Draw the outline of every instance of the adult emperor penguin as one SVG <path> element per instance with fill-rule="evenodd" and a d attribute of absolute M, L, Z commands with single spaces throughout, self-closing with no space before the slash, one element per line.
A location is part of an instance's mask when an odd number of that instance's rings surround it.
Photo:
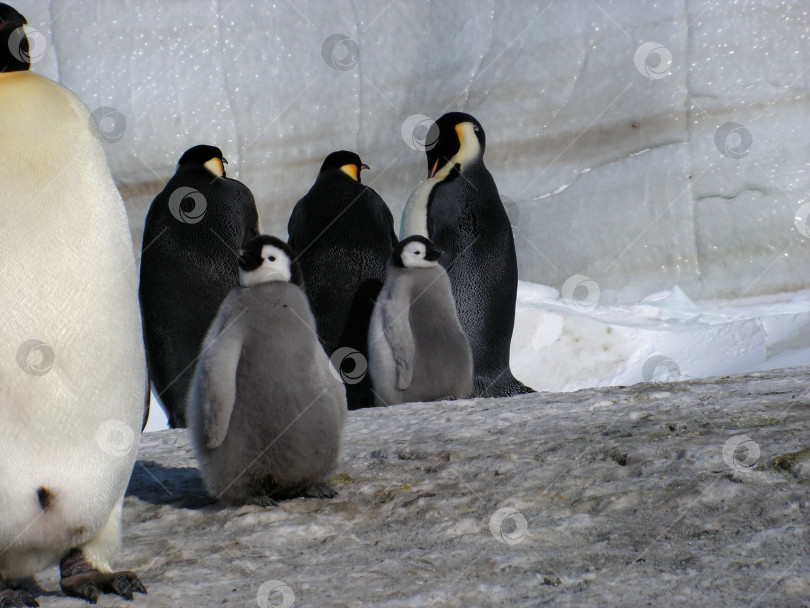
<path fill-rule="evenodd" d="M 484 164 L 485 134 L 481 124 L 469 114 L 453 112 L 443 115 L 430 126 L 427 140 L 436 144 L 426 150 L 429 178 L 413 191 L 403 211 L 400 238 L 417 235 L 428 237 L 442 252 L 439 263 L 447 269 L 460 322 L 469 340 L 473 355 L 475 395 L 480 396 L 506 396 L 534 391 L 514 378 L 509 367 L 510 346 L 514 323 L 517 288 L 517 264 L 512 229 L 493 178 Z"/>
<path fill-rule="evenodd" d="M 336 494 L 323 480 L 333 469 L 339 456 L 341 435 L 347 413 L 345 390 L 316 336 L 315 322 L 302 286 L 301 268 L 293 261 L 294 251 L 277 238 L 263 235 L 246 242 L 240 258 L 240 285 L 228 294 L 206 338 L 189 395 L 188 414 L 191 433 L 202 476 L 209 493 L 227 504 L 274 505 L 274 499 L 299 495 L 331 497 Z"/>
<path fill-rule="evenodd" d="M 29 593 L 14 587 L 16 582 L 59 563 L 62 591 L 95 602 L 100 593 L 115 593 L 129 599 L 146 589 L 133 572 L 112 572 L 109 562 L 120 546 L 122 503 L 134 462 L 145 408 L 146 366 L 137 296 L 136 271 L 125 210 L 110 173 L 102 145 L 87 108 L 68 89 L 30 71 L 24 17 L 8 5 L 0 4 L 0 299 L 0 471 L 0 606 L 39 605 Z"/>
<path fill-rule="evenodd" d="M 201 145 L 190 148 L 181 156 L 175 174 L 153 201 L 147 215 L 144 229 L 140 275 L 140 297 L 144 319 L 144 329 L 151 381 L 173 428 L 186 427 L 185 410 L 188 387 L 194 372 L 194 366 L 207 331 L 219 307 L 231 288 L 238 284 L 238 251 L 245 241 L 259 234 L 258 214 L 252 192 L 240 182 L 226 177 L 222 152 L 215 146 Z"/>
<path fill-rule="evenodd" d="M 368 324 L 376 297 L 384 281 L 387 261 L 397 243 L 392 214 L 383 200 L 373 189 L 361 184 L 361 170 L 367 167 L 355 152 L 337 151 L 326 156 L 312 189 L 294 206 L 288 225 L 289 244 L 295 251 L 303 271 L 305 286 L 322 344 L 345 380 L 349 409 L 373 406 L 374 402 L 366 369 Z"/>
<path fill-rule="evenodd" d="M 473 392 L 473 362 L 469 343 L 458 321 L 449 279 L 445 270 L 437 262 L 441 252 L 424 236 L 412 236 L 403 240 L 393 252 L 383 287 L 377 299 L 371 320 L 369 334 L 369 369 L 377 406 L 408 402 L 470 397 Z"/>

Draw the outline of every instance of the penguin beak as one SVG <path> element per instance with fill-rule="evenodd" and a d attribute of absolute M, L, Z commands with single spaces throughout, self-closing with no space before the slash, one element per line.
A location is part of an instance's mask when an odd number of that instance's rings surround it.
<path fill-rule="evenodd" d="M 435 174 L 437 170 L 439 161 L 439 159 L 437 159 L 434 164 L 430 172 L 429 177 L 430 178 L 432 178 Z"/>
<path fill-rule="evenodd" d="M 224 158 L 221 159 L 224 164 L 229 164 L 226 158 L 222 157 Z"/>
<path fill-rule="evenodd" d="M 426 261 L 436 261 L 441 257 L 442 251 L 436 248 L 431 248 L 426 251 L 425 256 Z"/>
<path fill-rule="evenodd" d="M 364 163 L 360 165 L 360 170 L 362 171 L 363 169 L 370 170 L 370 167 L 366 164 Z"/>

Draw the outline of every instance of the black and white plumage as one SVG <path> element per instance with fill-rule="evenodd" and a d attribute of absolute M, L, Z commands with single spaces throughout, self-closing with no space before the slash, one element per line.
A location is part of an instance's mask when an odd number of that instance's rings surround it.
<path fill-rule="evenodd" d="M 369 329 L 369 366 L 376 405 L 390 405 L 406 402 L 470 397 L 473 390 L 473 364 L 470 346 L 457 318 L 450 282 L 446 272 L 437 262 L 441 253 L 429 240 L 421 236 L 405 238 L 395 249 L 388 267 L 386 280 L 376 302 Z"/>
<path fill-rule="evenodd" d="M 356 153 L 339 150 L 327 156 L 311 189 L 295 206 L 288 223 L 289 244 L 295 251 L 303 271 L 307 294 L 317 323 L 318 333 L 327 354 L 331 357 L 340 349 L 343 353 L 356 351 L 366 357 L 368 325 L 374 302 L 385 278 L 386 264 L 397 241 L 391 212 L 381 197 L 371 188 L 361 184 L 361 170 L 366 167 Z M 346 384 L 349 409 L 373 406 L 368 375 Z M 335 367 L 340 368 L 344 361 L 334 360 Z"/>
<path fill-rule="evenodd" d="M 144 319 L 144 330 L 151 382 L 173 428 L 185 427 L 185 406 L 188 388 L 203 339 L 220 305 L 231 288 L 237 285 L 239 275 L 237 253 L 245 241 L 259 234 L 258 214 L 252 193 L 243 183 L 226 177 L 222 152 L 214 146 L 196 146 L 183 153 L 175 174 L 153 201 L 146 218 L 143 239 L 139 290 Z"/>
<path fill-rule="evenodd" d="M 337 463 L 347 411 L 344 388 L 318 340 L 314 320 L 301 284 L 301 272 L 292 261 L 293 251 L 279 239 L 263 235 L 246 242 L 240 261 L 240 286 L 233 289 L 225 299 L 206 338 L 189 394 L 188 420 L 201 474 L 209 493 L 225 503 L 272 505 L 275 499 L 299 495 L 330 497 L 336 495 L 324 481 Z"/>
<path fill-rule="evenodd" d="M 115 593 L 129 599 L 146 589 L 133 572 L 112 572 L 111 563 L 121 545 L 121 509 L 136 455 L 146 403 L 147 374 L 137 297 L 137 279 L 125 208 L 108 167 L 103 148 L 86 107 L 71 91 L 29 70 L 23 15 L 0 3 L 0 316 L 0 340 L 5 354 L 0 358 L 0 606 L 38 605 L 30 595 L 14 586 L 44 569 L 60 564 L 62 591 L 94 602 L 101 593 Z"/>
<path fill-rule="evenodd" d="M 517 262 L 511 225 L 494 181 L 483 160 L 486 140 L 483 128 L 477 120 L 468 114 L 453 112 L 442 116 L 431 125 L 427 140 L 436 143 L 426 151 L 429 177 L 412 192 L 403 212 L 400 236 L 423 235 L 430 239 L 443 252 L 438 262 L 448 271 L 459 319 L 473 351 L 475 395 L 480 396 L 506 396 L 534 391 L 514 378 L 509 367 L 510 346 L 514 323 L 517 288 Z"/>

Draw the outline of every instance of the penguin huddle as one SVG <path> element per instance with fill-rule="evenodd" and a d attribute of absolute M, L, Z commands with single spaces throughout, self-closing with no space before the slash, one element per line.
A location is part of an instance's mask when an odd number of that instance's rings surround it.
<path fill-rule="evenodd" d="M 67 89 L 31 72 L 23 15 L 0 2 L 0 307 L 7 322 L 0 324 L 0 343 L 16 347 L 16 357 L 0 359 L 0 414 L 0 547 L 0 606 L 38 606 L 36 599 L 16 583 L 59 563 L 63 592 L 93 602 L 107 592 L 129 599 L 147 590 L 133 571 L 113 571 L 109 563 L 120 545 L 123 498 L 136 458 L 138 433 L 145 424 L 150 384 L 174 428 L 188 426 L 207 492 L 227 504 L 273 506 L 276 500 L 302 495 L 329 499 L 337 494 L 326 481 L 338 462 L 347 410 L 415 401 L 513 395 L 532 391 L 513 377 L 508 364 L 518 277 L 513 236 L 494 181 L 483 163 L 485 138 L 482 126 L 469 114 L 447 113 L 431 126 L 437 145 L 427 152 L 428 177 L 408 199 L 397 238 L 392 214 L 377 192 L 362 183 L 361 172 L 368 168 L 355 152 L 339 151 L 327 155 L 310 190 L 296 204 L 288 221 L 288 241 L 262 234 L 254 197 L 245 185 L 227 176 L 224 152 L 210 145 L 193 146 L 180 157 L 175 174 L 153 201 L 146 218 L 138 283 L 125 212 L 87 108 Z M 74 243 L 62 236 L 82 233 Z"/>

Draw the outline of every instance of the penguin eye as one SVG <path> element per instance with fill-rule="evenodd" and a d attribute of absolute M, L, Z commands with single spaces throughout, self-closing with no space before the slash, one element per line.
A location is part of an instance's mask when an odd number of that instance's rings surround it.
<path fill-rule="evenodd" d="M 267 259 L 272 262 L 276 261 L 276 257 L 274 256 L 269 256 Z"/>

